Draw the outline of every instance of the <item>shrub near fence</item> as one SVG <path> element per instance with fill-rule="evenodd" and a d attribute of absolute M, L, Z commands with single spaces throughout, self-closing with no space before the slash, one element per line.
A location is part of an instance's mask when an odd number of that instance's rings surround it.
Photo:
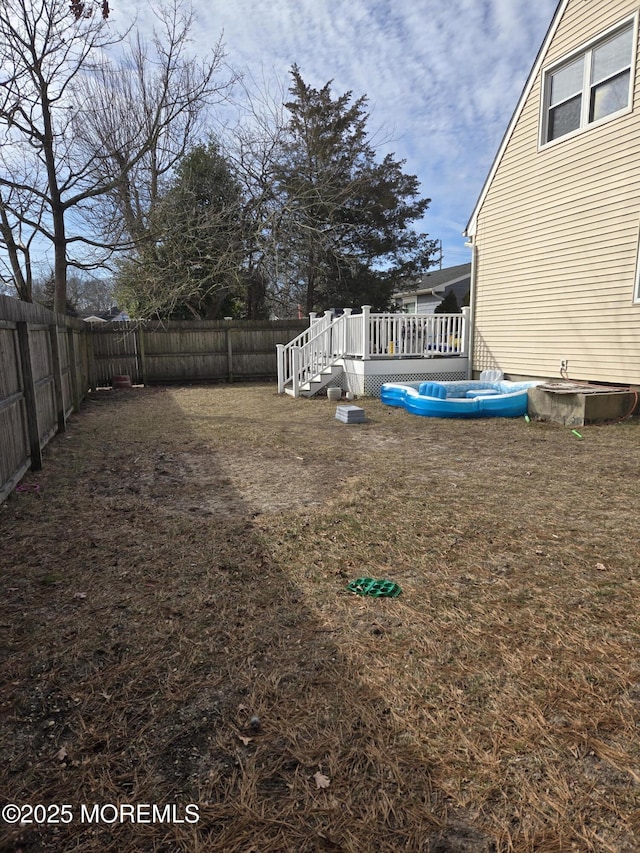
<path fill-rule="evenodd" d="M 294 320 L 270 321 L 203 321 L 160 324 L 142 323 L 111 323 L 96 328 L 90 327 L 81 320 L 58 315 L 41 307 L 0 295 L 0 502 L 5 499 L 28 470 L 39 470 L 42 465 L 42 450 L 56 432 L 64 431 L 70 413 L 79 411 L 82 400 L 89 390 L 112 385 L 114 375 L 129 375 L 134 384 L 271 379 L 277 378 L 276 344 L 289 342 L 307 326 L 306 321 Z"/>

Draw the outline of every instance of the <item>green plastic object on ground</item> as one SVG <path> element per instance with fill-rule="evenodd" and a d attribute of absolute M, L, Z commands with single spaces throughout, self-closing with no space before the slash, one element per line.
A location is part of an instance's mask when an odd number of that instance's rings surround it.
<path fill-rule="evenodd" d="M 351 581 L 347 586 L 348 590 L 357 594 L 375 597 L 398 597 L 401 593 L 401 588 L 397 583 L 386 580 L 377 580 L 372 578 L 364 577 Z"/>

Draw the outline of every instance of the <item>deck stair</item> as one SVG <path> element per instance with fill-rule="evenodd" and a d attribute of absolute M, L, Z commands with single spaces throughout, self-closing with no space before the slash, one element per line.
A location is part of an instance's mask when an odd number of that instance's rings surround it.
<path fill-rule="evenodd" d="M 344 336 L 345 314 L 335 318 L 332 311 L 326 311 L 322 317 L 312 314 L 310 327 L 287 345 L 279 347 L 279 359 L 278 370 L 280 391 L 295 397 L 301 396 L 312 397 L 341 378 L 343 370 L 340 360 L 344 357 Z"/>
<path fill-rule="evenodd" d="M 311 379 L 301 384 L 298 389 L 300 396 L 312 397 L 330 385 L 335 380 L 341 378 L 343 371 L 342 366 L 334 363 L 325 368 Z M 295 396 L 292 384 L 284 387 L 284 392 L 291 396 Z"/>

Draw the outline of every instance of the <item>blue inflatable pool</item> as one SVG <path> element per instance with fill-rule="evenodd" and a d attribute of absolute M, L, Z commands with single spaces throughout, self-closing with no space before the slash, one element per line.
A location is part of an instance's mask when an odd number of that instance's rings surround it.
<path fill-rule="evenodd" d="M 528 389 L 539 383 L 527 382 L 469 380 L 469 381 L 453 381 L 409 383 L 384 383 L 381 389 L 381 401 L 387 405 L 402 407 L 413 414 L 431 417 L 458 418 L 515 417 L 526 415 L 528 404 Z"/>

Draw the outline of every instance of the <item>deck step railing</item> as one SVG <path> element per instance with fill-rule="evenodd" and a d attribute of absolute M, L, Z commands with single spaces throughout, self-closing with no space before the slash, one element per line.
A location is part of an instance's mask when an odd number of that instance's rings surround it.
<path fill-rule="evenodd" d="M 328 311 L 322 316 L 311 315 L 311 323 L 307 330 L 286 345 L 278 344 L 278 390 L 280 394 L 288 387 L 293 390 L 293 395 L 297 397 L 301 387 L 310 382 L 342 356 L 342 344 L 344 337 L 342 330 L 344 323 L 343 315 L 335 319 L 332 312 Z"/>
<path fill-rule="evenodd" d="M 323 316 L 311 315 L 309 328 L 286 345 L 278 344 L 278 392 L 283 393 L 286 388 L 291 388 L 294 396 L 299 396 L 300 390 L 342 358 L 370 359 L 375 358 L 388 358 L 431 357 L 441 355 L 462 356 L 467 354 L 469 337 L 469 309 L 464 307 L 461 314 L 412 315 L 387 313 L 371 313 L 370 306 L 363 306 L 360 314 L 355 314 L 348 308 L 337 318 L 328 310 Z"/>

